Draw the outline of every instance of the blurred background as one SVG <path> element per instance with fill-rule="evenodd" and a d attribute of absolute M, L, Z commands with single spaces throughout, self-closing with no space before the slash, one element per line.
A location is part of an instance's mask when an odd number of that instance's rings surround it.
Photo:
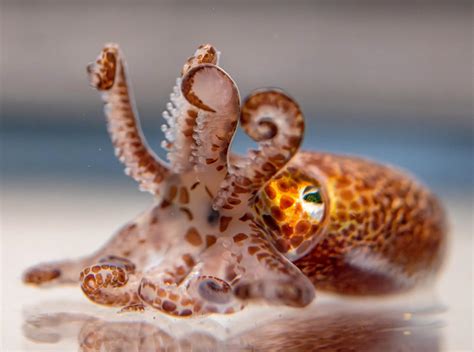
<path fill-rule="evenodd" d="M 7 351 L 26 349 L 20 330 L 22 302 L 31 302 L 38 297 L 19 283 L 22 269 L 38 261 L 81 254 L 102 244 L 113 230 L 144 209 L 150 201 L 123 172 L 123 168 L 116 159 L 106 131 L 101 102 L 96 92 L 87 85 L 85 65 L 95 58 L 105 42 L 113 41 L 120 44 L 125 54 L 144 131 L 149 142 L 161 156 L 161 115 L 182 65 L 200 43 L 212 43 L 222 52 L 221 65 L 236 81 L 243 97 L 257 87 L 276 86 L 284 89 L 299 102 L 306 118 L 307 128 L 304 148 L 357 154 L 403 167 L 430 186 L 443 201 L 449 213 L 453 239 L 447 264 L 438 289 L 441 301 L 448 310 L 444 335 L 446 350 L 467 350 L 472 349 L 472 233 L 473 229 L 472 6 L 471 1 L 269 1 L 234 1 L 16 0 L 2 0 L 0 13 L 1 49 L 0 55 L 1 111 L 1 209 L 3 313 L 13 323 L 3 327 L 2 333 Z M 240 134 L 233 149 L 243 153 L 249 145 L 249 141 Z"/>

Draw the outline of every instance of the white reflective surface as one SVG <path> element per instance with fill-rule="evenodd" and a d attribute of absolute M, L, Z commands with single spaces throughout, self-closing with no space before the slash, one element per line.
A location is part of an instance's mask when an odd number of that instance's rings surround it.
<path fill-rule="evenodd" d="M 104 346 L 110 345 L 117 333 L 124 334 L 129 342 L 141 334 L 148 336 L 148 343 L 157 343 L 156 336 L 162 343 L 183 348 L 205 340 L 211 350 L 225 348 L 284 348 L 286 343 L 296 336 L 308 342 L 318 336 L 315 343 L 332 343 L 336 346 L 353 345 L 366 348 L 399 348 L 441 350 L 467 350 L 471 349 L 472 319 L 472 245 L 469 201 L 456 198 L 445 199 L 445 205 L 449 212 L 452 229 L 452 239 L 448 261 L 434 292 L 417 294 L 389 300 L 346 300 L 334 302 L 334 298 L 320 294 L 312 306 L 302 311 L 281 308 L 255 307 L 237 315 L 194 320 L 173 319 L 157 314 L 139 314 L 117 315 L 115 309 L 102 308 L 90 303 L 77 287 L 42 289 L 25 286 L 21 283 L 21 274 L 24 268 L 38 262 L 80 255 L 95 249 L 108 239 L 114 230 L 145 208 L 150 200 L 147 195 L 138 193 L 133 189 L 121 189 L 111 186 L 78 187 L 73 185 L 40 183 L 17 185 L 10 181 L 8 189 L 3 187 L 2 202 L 2 278 L 2 351 L 55 351 L 76 350 L 87 328 L 97 328 L 104 336 Z M 369 345 L 359 345 L 356 336 L 371 336 Z M 346 331 L 342 340 L 337 331 Z M 136 333 L 131 338 L 127 332 Z M 269 336 L 265 340 L 258 336 Z"/>

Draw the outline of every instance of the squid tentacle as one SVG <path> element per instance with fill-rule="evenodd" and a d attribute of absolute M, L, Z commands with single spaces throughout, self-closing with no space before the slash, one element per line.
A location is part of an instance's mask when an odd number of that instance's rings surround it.
<path fill-rule="evenodd" d="M 228 298 L 233 297 L 236 303 L 229 307 L 225 307 L 236 311 L 241 309 L 252 299 L 264 300 L 267 304 L 283 304 L 300 307 L 308 304 L 313 300 L 315 293 L 313 284 L 299 269 L 272 246 L 261 229 L 255 222 L 250 222 L 247 229 L 240 227 L 243 232 L 236 233 L 230 238 L 220 238 L 210 247 L 201 254 L 202 272 L 212 278 L 223 278 L 228 284 L 228 288 L 232 290 L 232 295 L 227 295 L 213 287 L 224 287 L 215 282 L 210 283 L 207 287 L 200 286 L 202 298 L 216 302 L 234 303 Z M 188 291 L 193 292 L 193 287 L 189 287 Z M 207 288 L 207 292 L 202 292 L 203 288 Z"/>
<path fill-rule="evenodd" d="M 116 155 L 125 166 L 125 172 L 139 183 L 140 189 L 155 194 L 159 193 L 160 185 L 170 172 L 164 162 L 149 148 L 141 131 L 130 86 L 127 81 L 126 67 L 122 54 L 117 44 L 106 44 L 95 63 L 88 64 L 87 69 L 91 85 L 102 93 L 102 98 L 105 104 L 104 109 L 108 124 L 108 130 L 115 148 Z"/>
<path fill-rule="evenodd" d="M 251 224 L 252 233 L 245 237 L 241 235 L 237 244 L 242 250 L 244 255 L 240 264 L 247 268 L 251 267 L 257 269 L 246 272 L 234 286 L 234 293 L 236 297 L 242 300 L 257 299 L 262 299 L 271 304 L 282 304 L 300 307 L 308 305 L 314 299 L 315 293 L 314 287 L 309 279 L 292 263 L 280 253 L 275 250 L 265 237 L 256 224 Z"/>
<path fill-rule="evenodd" d="M 240 122 L 243 129 L 259 146 L 258 150 L 250 150 L 246 157 L 230 157 L 229 162 L 229 170 L 214 201 L 213 205 L 216 210 L 220 208 L 231 209 L 242 202 L 242 198 L 251 196 L 266 182 L 288 163 L 298 150 L 303 138 L 304 130 L 304 118 L 300 109 L 296 102 L 282 91 L 275 89 L 256 90 L 244 101 L 240 117 Z"/>
<path fill-rule="evenodd" d="M 89 299 L 96 303 L 104 305 L 122 307 L 140 304 L 141 302 L 137 294 L 138 284 L 138 280 L 134 271 L 135 267 L 133 263 L 129 263 L 125 258 L 121 261 L 113 261 L 115 262 L 102 261 L 83 270 L 80 275 L 81 285 L 81 289 Z"/>
<path fill-rule="evenodd" d="M 192 255 L 188 253 L 181 256 L 182 260 L 178 263 L 167 261 L 149 269 L 143 276 L 139 285 L 138 294 L 141 300 L 150 306 L 167 314 L 177 316 L 183 316 L 200 315 L 212 313 L 232 313 L 243 308 L 242 303 L 236 300 L 233 294 L 233 289 L 230 283 L 220 278 L 207 270 L 204 263 L 195 263 Z M 173 255 L 174 260 L 177 257 Z"/>
<path fill-rule="evenodd" d="M 208 166 L 220 171 L 226 167 L 226 153 L 238 121 L 240 99 L 236 85 L 227 73 L 217 66 L 218 53 L 211 45 L 204 45 L 199 48 L 183 67 L 183 76 L 178 78 L 166 110 L 163 114 L 167 124 L 161 126 L 166 138 L 161 145 L 168 151 L 167 156 L 175 173 L 181 173 L 194 168 L 198 171 Z"/>

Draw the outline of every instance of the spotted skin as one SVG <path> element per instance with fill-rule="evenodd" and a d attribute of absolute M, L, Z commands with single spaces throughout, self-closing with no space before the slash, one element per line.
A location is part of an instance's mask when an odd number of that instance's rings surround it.
<path fill-rule="evenodd" d="M 280 173 L 269 181 L 255 199 L 255 210 L 261 220 L 260 222 L 270 235 L 273 245 L 290 259 L 298 258 L 307 254 L 322 237 L 324 224 L 327 218 L 323 191 L 319 182 L 313 178 L 293 167 L 288 167 L 285 171 Z M 312 200 L 311 197 L 318 197 Z"/>
<path fill-rule="evenodd" d="M 304 132 L 304 121 L 301 110 L 291 97 L 278 89 L 256 90 L 240 105 L 240 97 L 234 81 L 219 67 L 217 50 L 209 44 L 201 46 L 184 65 L 164 114 L 165 147 L 169 163 L 165 163 L 149 149 L 141 133 L 126 72 L 123 55 L 116 44 L 107 44 L 95 63 L 87 67 L 92 86 L 102 93 L 109 132 L 118 157 L 125 165 L 127 174 L 137 181 L 141 189 L 154 194 L 155 203 L 135 219 L 119 229 L 103 247 L 89 255 L 77 259 L 36 265 L 24 272 L 24 282 L 34 285 L 49 285 L 79 283 L 84 294 L 95 303 L 118 308 L 120 313 L 139 313 L 151 308 L 179 318 L 216 313 L 229 314 L 242 310 L 251 300 L 270 304 L 304 307 L 314 300 L 316 289 L 354 295 L 369 295 L 401 292 L 427 281 L 437 273 L 444 258 L 446 238 L 444 214 L 437 200 L 425 187 L 396 169 L 353 157 L 298 151 Z M 231 142 L 239 121 L 244 131 L 258 143 L 258 149 L 241 156 L 230 153 Z"/>
<path fill-rule="evenodd" d="M 328 154 L 303 153 L 291 164 L 298 168 L 308 165 L 307 170 L 319 175 L 323 180 L 329 200 L 329 210 L 323 238 L 309 254 L 294 262 L 313 282 L 318 289 L 357 295 L 393 293 L 406 290 L 432 277 L 439 269 L 442 263 L 446 245 L 446 223 L 442 209 L 435 196 L 419 183 L 396 169 L 358 158 Z"/>

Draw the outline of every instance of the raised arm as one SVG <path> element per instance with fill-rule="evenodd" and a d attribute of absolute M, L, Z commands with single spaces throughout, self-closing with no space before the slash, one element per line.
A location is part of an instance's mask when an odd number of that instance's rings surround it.
<path fill-rule="evenodd" d="M 138 182 L 141 190 L 150 192 L 155 195 L 159 193 L 160 185 L 169 173 L 167 166 L 149 148 L 141 131 L 135 107 L 134 99 L 127 81 L 125 62 L 117 44 L 106 44 L 96 62 L 90 64 L 87 68 L 91 85 L 102 93 L 102 98 L 105 104 L 104 112 L 107 118 L 108 130 L 115 148 L 116 155 L 125 166 L 125 173 L 130 176 Z"/>

